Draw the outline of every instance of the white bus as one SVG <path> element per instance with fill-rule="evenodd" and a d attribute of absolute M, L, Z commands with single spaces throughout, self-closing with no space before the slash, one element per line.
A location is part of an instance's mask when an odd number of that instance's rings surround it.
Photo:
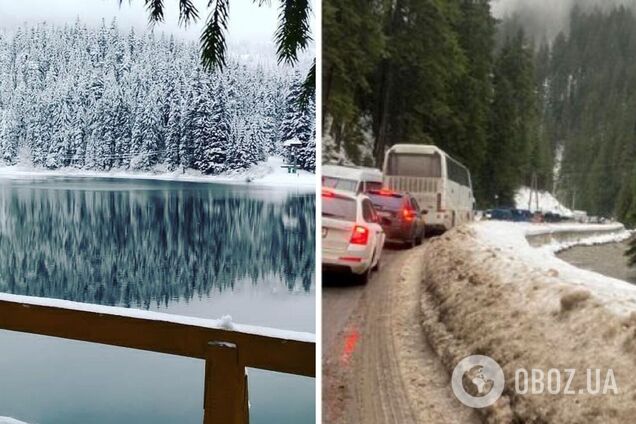
<path fill-rule="evenodd" d="M 457 225 L 473 220 L 475 201 L 473 194 L 471 178 L 469 170 L 460 163 L 435 146 L 429 145 L 395 145 L 388 150 L 385 156 L 384 167 L 384 185 L 388 188 L 396 191 L 407 192 L 414 196 L 422 209 L 427 211 L 426 219 L 427 229 L 445 231 Z"/>

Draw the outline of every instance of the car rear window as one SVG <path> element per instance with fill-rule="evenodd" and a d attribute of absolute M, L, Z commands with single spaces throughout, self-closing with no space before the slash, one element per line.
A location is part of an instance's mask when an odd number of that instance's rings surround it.
<path fill-rule="evenodd" d="M 352 192 L 356 192 L 358 188 L 358 182 L 359 181 L 326 176 L 322 176 L 322 184 L 324 187 L 346 191 Z"/>
<path fill-rule="evenodd" d="M 356 220 L 356 202 L 352 199 L 335 196 L 322 196 L 322 216 L 332 218 L 355 222 Z"/>
<path fill-rule="evenodd" d="M 379 210 L 392 210 L 390 211 L 398 210 L 402 207 L 403 203 L 403 197 L 399 196 L 376 194 L 367 194 L 375 207 Z"/>

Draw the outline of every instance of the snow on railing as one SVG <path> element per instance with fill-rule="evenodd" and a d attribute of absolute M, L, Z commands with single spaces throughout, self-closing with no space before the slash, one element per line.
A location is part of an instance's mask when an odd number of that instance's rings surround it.
<path fill-rule="evenodd" d="M 204 424 L 246 424 L 249 420 L 247 379 L 244 368 L 249 367 L 311 377 L 315 377 L 315 334 L 233 324 L 228 316 L 218 320 L 212 320 L 130 309 L 96 305 L 52 299 L 0 294 L 0 329 L 43 335 L 182 356 L 205 360 Z"/>

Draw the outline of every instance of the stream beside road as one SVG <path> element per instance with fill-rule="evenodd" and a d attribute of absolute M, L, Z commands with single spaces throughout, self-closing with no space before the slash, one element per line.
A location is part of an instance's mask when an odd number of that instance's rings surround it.
<path fill-rule="evenodd" d="M 636 268 L 630 268 L 627 264 L 627 259 L 624 254 L 628 247 L 628 240 L 620 243 L 613 243 L 591 246 L 579 246 L 563 251 L 557 255 L 559 258 L 577 267 L 599 273 L 609 277 L 620 279 L 631 283 L 636 284 Z"/>

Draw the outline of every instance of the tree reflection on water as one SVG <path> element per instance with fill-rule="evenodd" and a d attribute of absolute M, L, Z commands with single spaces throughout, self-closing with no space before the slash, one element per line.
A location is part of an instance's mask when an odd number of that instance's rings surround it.
<path fill-rule="evenodd" d="M 115 189 L 101 188 L 95 191 L 88 180 L 64 189 L 50 185 L 3 183 L 0 193 L 0 291 L 24 295 L 57 298 L 98 304 L 148 308 L 154 303 L 167 305 L 171 301 L 210 296 L 216 291 L 232 290 L 239 281 L 249 281 L 253 284 L 283 284 L 288 289 L 309 291 L 314 282 L 315 240 L 315 195 L 277 194 L 276 199 L 261 190 L 257 196 L 245 189 L 196 184 L 146 183 L 135 189 L 125 189 L 120 182 Z"/>

